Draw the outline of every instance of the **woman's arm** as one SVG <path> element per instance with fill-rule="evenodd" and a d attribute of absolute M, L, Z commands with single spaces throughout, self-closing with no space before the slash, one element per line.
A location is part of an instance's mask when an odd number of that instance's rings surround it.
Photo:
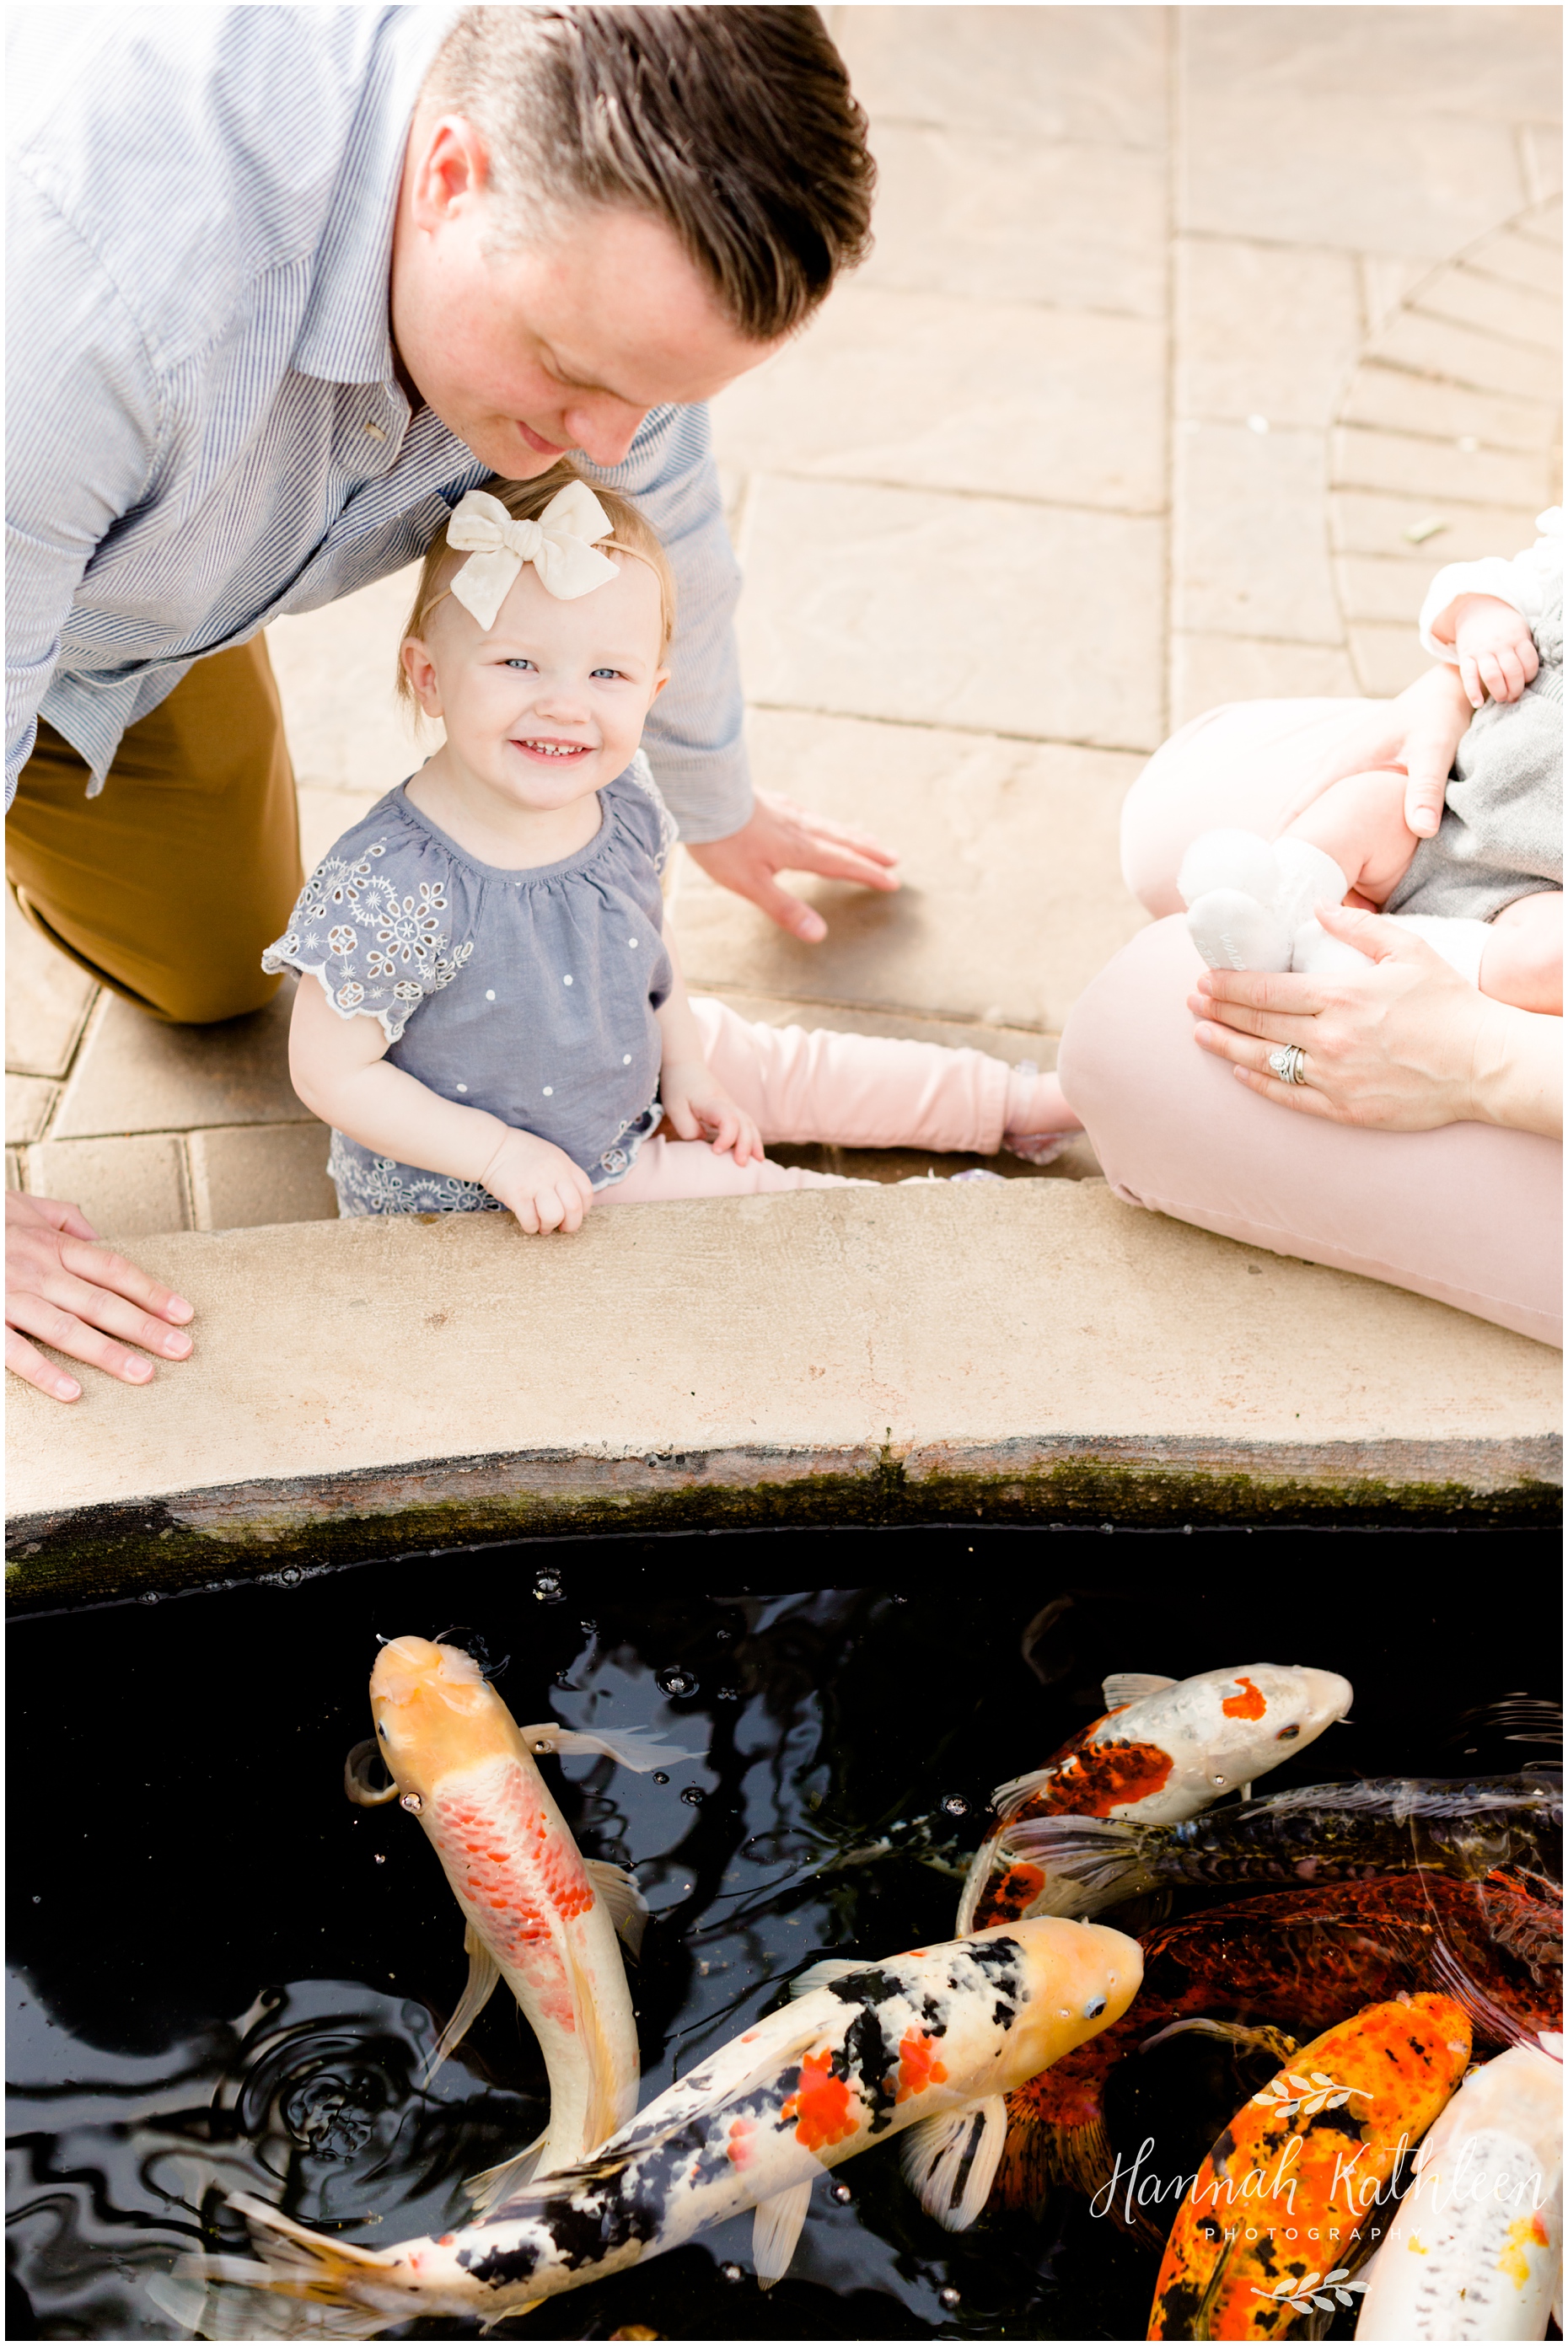
<path fill-rule="evenodd" d="M 296 1093 L 311 1111 L 373 1152 L 485 1187 L 512 1210 L 525 1231 L 578 1229 L 594 1196 L 586 1176 L 555 1144 L 512 1127 L 489 1112 L 444 1100 L 416 1079 L 384 1061 L 388 1040 L 378 1020 L 360 1015 L 344 1019 L 332 1009 L 317 981 L 307 973 L 297 989 L 290 1035 L 290 1070 Z"/>
<path fill-rule="evenodd" d="M 1562 1133 L 1562 1020 L 1490 1001 L 1396 920 L 1326 905 L 1316 908 L 1322 927 L 1368 956 L 1366 968 L 1310 974 L 1205 971 L 1188 1004 L 1200 1020 L 1194 1037 L 1202 1048 L 1232 1063 L 1239 1080 L 1268 1098 L 1298 1112 L 1371 1128 L 1421 1131 L 1454 1122 L 1479 1121 L 1556 1137 Z M 1305 1053 L 1302 1083 L 1286 1086 L 1268 1071 L 1268 1052 L 1281 1044 L 1297 1044 Z"/>

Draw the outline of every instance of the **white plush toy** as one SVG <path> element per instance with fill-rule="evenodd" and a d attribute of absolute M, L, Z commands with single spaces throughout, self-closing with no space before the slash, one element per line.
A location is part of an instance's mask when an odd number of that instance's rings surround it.
<path fill-rule="evenodd" d="M 1325 932 L 1311 912 L 1318 903 L 1340 903 L 1350 882 L 1328 852 L 1288 834 L 1274 842 L 1239 829 L 1219 829 L 1201 834 L 1189 845 L 1178 873 L 1177 889 L 1187 909 L 1187 928 L 1207 967 L 1268 972 L 1320 972 L 1365 966 L 1365 955 Z M 1398 916 L 1406 932 L 1416 933 L 1471 984 L 1477 983 L 1488 924 L 1481 921 L 1412 914 Z"/>

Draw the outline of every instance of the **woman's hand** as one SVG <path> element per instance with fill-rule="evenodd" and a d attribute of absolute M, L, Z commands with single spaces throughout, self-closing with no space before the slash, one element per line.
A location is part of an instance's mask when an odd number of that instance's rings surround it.
<path fill-rule="evenodd" d="M 1367 955 L 1365 966 L 1308 974 L 1207 970 L 1188 1003 L 1199 1018 L 1195 1038 L 1203 1049 L 1231 1061 L 1240 1081 L 1272 1101 L 1303 1114 L 1381 1130 L 1422 1130 L 1461 1121 L 1495 1122 L 1537 1131 L 1552 1130 L 1550 1100 L 1538 1096 L 1545 1072 L 1540 1051 L 1560 1052 L 1561 1025 L 1489 1001 L 1398 920 L 1319 904 L 1316 915 L 1325 931 Z M 1291 1043 L 1305 1052 L 1302 1083 L 1286 1086 L 1267 1070 L 1270 1050 Z"/>
<path fill-rule="evenodd" d="M 557 1229 L 575 1234 L 593 1205 L 594 1193 L 587 1175 L 557 1146 L 525 1131 L 511 1129 L 484 1168 L 480 1180 L 515 1217 L 524 1232 L 535 1235 Z"/>
<path fill-rule="evenodd" d="M 735 1102 L 701 1057 L 667 1063 L 661 1067 L 659 1095 L 665 1117 L 682 1139 L 709 1138 L 715 1154 L 731 1152 L 738 1166 L 763 1159 L 764 1152 L 757 1125 Z"/>
<path fill-rule="evenodd" d="M 1361 723 L 1338 740 L 1333 755 L 1315 777 L 1319 790 L 1344 777 L 1375 768 L 1401 769 L 1406 772 L 1405 820 L 1418 838 L 1434 835 L 1441 822 L 1446 787 L 1455 752 L 1474 712 L 1457 670 L 1446 663 L 1432 668 L 1392 701 L 1369 704 Z"/>
<path fill-rule="evenodd" d="M 6 1255 L 6 1367 L 57 1401 L 78 1399 L 81 1385 L 26 1341 L 28 1336 L 127 1382 L 145 1384 L 155 1373 L 146 1351 L 173 1361 L 189 1354 L 192 1341 L 178 1324 L 194 1316 L 189 1303 L 96 1240 L 97 1236 L 76 1206 L 9 1190 L 5 1193 Z"/>

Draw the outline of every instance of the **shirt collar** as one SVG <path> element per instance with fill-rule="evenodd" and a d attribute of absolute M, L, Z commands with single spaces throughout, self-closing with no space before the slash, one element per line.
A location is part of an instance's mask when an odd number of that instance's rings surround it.
<path fill-rule="evenodd" d="M 392 235 L 410 122 L 422 83 L 458 11 L 451 4 L 387 7 L 372 43 L 362 87 L 316 260 L 312 289 L 294 354 L 294 366 L 301 373 L 341 382 L 392 382 L 395 371 L 389 309 Z"/>

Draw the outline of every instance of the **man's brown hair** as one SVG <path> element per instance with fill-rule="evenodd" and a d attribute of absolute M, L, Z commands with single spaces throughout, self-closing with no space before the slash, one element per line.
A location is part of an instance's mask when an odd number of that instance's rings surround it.
<path fill-rule="evenodd" d="M 522 243 L 562 212 L 585 205 L 626 205 L 664 220 L 712 288 L 728 320 L 746 338 L 770 342 L 801 324 L 827 292 L 839 271 L 867 255 L 875 167 L 866 146 L 866 120 L 817 9 L 787 5 L 490 6 L 465 9 L 444 42 L 427 81 L 427 94 L 473 122 L 486 139 L 501 239 Z"/>
<path fill-rule="evenodd" d="M 666 549 L 641 512 L 628 498 L 596 483 L 588 484 L 612 525 L 611 536 L 595 541 L 597 550 L 640 558 L 653 570 L 659 583 L 661 612 L 661 657 L 668 648 L 675 627 L 676 586 Z M 468 556 L 450 547 L 444 525 L 426 549 L 412 610 L 400 642 L 396 690 L 400 698 L 412 705 L 415 695 L 402 659 L 402 645 L 412 638 L 423 643 L 432 612 L 451 590 L 452 580 Z M 557 493 L 582 475 L 569 460 L 562 460 L 544 474 L 518 483 L 494 476 L 482 484 L 514 519 L 538 520 Z"/>

